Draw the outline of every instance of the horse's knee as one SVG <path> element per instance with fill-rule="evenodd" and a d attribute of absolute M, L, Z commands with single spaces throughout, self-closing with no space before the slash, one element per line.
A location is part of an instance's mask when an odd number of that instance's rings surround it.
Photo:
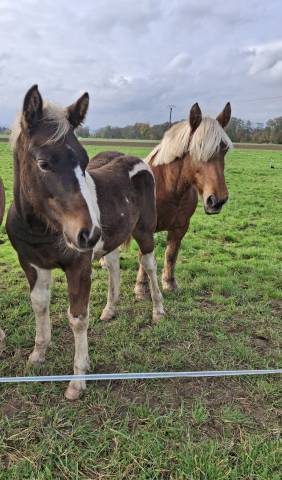
<path fill-rule="evenodd" d="M 75 333 L 80 333 L 84 331 L 88 328 L 89 320 L 88 308 L 80 314 L 75 316 L 71 313 L 70 308 L 68 311 L 68 316 L 70 325 L 72 329 Z"/>
<path fill-rule="evenodd" d="M 151 273 L 156 272 L 157 266 L 153 251 L 150 253 L 141 256 L 141 263 L 143 267 L 147 273 Z"/>
<path fill-rule="evenodd" d="M 50 300 L 50 296 L 51 276 L 50 272 L 36 268 L 37 275 L 37 279 L 33 288 L 30 295 L 32 306 L 36 314 L 41 315 L 46 314 L 49 306 Z"/>

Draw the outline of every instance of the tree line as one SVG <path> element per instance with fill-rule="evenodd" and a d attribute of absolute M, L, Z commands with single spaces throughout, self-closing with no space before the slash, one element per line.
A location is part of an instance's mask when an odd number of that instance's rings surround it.
<path fill-rule="evenodd" d="M 282 116 L 269 120 L 264 124 L 253 124 L 249 121 L 245 121 L 236 117 L 232 117 L 228 126 L 226 129 L 227 133 L 233 142 L 252 143 L 271 143 L 282 144 Z M 123 127 L 113 127 L 109 125 L 92 132 L 88 126 L 81 126 L 76 131 L 78 136 L 86 138 L 88 137 L 112 139 L 129 139 L 152 140 L 160 140 L 163 136 L 165 132 L 169 127 L 169 121 L 161 124 L 151 125 L 148 123 L 137 123 Z M 9 129 L 0 126 L 0 133 L 9 134 Z"/>
<path fill-rule="evenodd" d="M 265 124 L 253 124 L 249 121 L 245 121 L 239 118 L 232 117 L 226 131 L 233 142 L 268 143 L 282 143 L 282 116 L 280 117 L 268 120 Z M 137 123 L 123 127 L 114 127 L 109 125 L 97 130 L 91 135 L 89 127 L 80 127 L 77 131 L 78 135 L 82 137 L 92 136 L 96 138 L 125 139 L 158 140 L 162 138 L 165 132 L 169 127 L 169 123 L 167 122 L 161 124 L 151 125 L 147 123 Z"/>

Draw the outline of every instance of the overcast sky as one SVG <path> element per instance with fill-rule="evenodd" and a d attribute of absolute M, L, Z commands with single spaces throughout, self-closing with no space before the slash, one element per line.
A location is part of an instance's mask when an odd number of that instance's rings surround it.
<path fill-rule="evenodd" d="M 232 104 L 232 115 L 254 121 L 264 121 L 272 117 L 282 115 L 282 0 L 235 0 L 77 0 L 0 0 L 0 125 L 9 125 L 15 114 L 21 107 L 24 94 L 32 84 L 38 83 L 42 95 L 65 105 L 73 102 L 85 89 L 90 93 L 91 106 L 86 123 L 93 129 L 106 125 L 123 125 L 141 121 L 160 124 L 168 119 L 168 104 L 175 104 L 174 119 L 185 118 L 191 105 L 198 100 L 203 111 L 213 115 L 217 114 L 229 99 Z"/>

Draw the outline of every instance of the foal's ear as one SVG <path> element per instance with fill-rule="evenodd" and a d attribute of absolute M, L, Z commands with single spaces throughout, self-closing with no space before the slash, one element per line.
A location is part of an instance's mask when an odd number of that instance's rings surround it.
<path fill-rule="evenodd" d="M 89 103 L 89 95 L 86 91 L 78 100 L 67 108 L 67 116 L 69 121 L 74 128 L 77 128 L 84 120 L 88 109 Z"/>
<path fill-rule="evenodd" d="M 198 103 L 195 103 L 192 107 L 190 111 L 189 118 L 190 125 L 191 127 L 191 131 L 192 133 L 197 129 L 200 124 L 202 120 L 202 113 Z"/>
<path fill-rule="evenodd" d="M 217 120 L 224 129 L 228 124 L 230 120 L 231 116 L 231 105 L 229 101 L 225 106 L 222 112 L 217 116 Z"/>
<path fill-rule="evenodd" d="M 37 123 L 42 117 L 42 113 L 43 103 L 42 98 L 37 85 L 33 85 L 28 91 L 25 96 L 23 104 L 23 110 L 22 114 L 23 114 L 22 118 L 23 126 L 30 131 Z"/>

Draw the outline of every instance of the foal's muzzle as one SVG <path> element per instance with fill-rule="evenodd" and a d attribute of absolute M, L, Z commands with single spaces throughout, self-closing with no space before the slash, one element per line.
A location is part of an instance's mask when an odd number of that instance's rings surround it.
<path fill-rule="evenodd" d="M 204 210 L 205 208 L 205 213 L 210 214 L 216 214 L 220 212 L 223 205 L 227 202 L 228 198 L 228 196 L 224 197 L 223 199 L 219 199 L 214 195 L 209 195 L 205 201 Z"/>
<path fill-rule="evenodd" d="M 78 242 L 78 247 L 81 249 L 90 249 L 94 248 L 94 247 L 101 237 L 101 230 L 99 227 L 95 227 L 92 233 L 87 229 L 85 228 L 81 229 L 78 235 L 77 244 Z"/>

